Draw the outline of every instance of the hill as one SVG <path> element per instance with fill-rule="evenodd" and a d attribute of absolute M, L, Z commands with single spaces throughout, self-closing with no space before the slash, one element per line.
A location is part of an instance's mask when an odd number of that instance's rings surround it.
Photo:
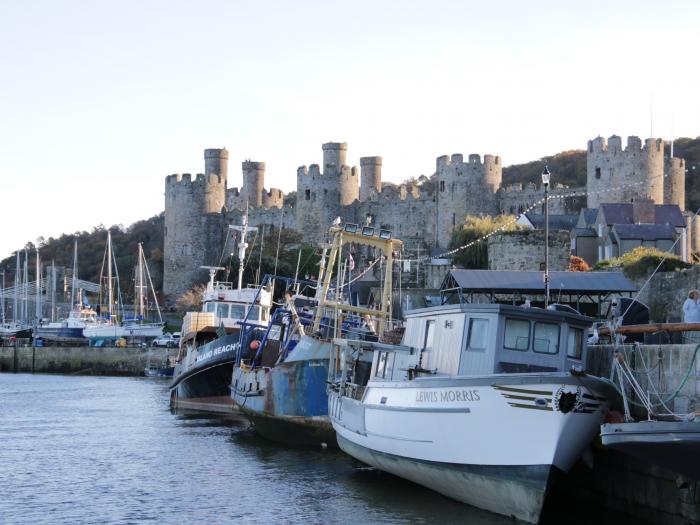
<path fill-rule="evenodd" d="M 107 228 L 102 224 L 89 231 L 76 232 L 71 234 L 64 234 L 57 238 L 38 238 L 34 244 L 30 242 L 24 247 L 30 250 L 30 280 L 35 280 L 35 257 L 34 250 L 38 246 L 43 264 L 48 265 L 53 261 L 56 266 L 72 268 L 74 239 L 78 240 L 78 278 L 98 283 L 107 237 Z M 164 213 L 135 223 L 126 228 L 121 225 L 111 226 L 112 240 L 116 261 L 123 287 L 126 289 L 136 263 L 138 243 L 142 242 L 155 289 L 159 291 L 162 287 L 164 224 Z M 14 283 L 15 258 L 12 256 L 0 261 L 0 272 L 5 271 L 6 287 Z"/>
<path fill-rule="evenodd" d="M 533 181 L 538 187 L 541 183 L 541 173 L 546 162 L 552 175 L 552 184 L 560 183 L 572 187 L 586 186 L 586 150 L 570 150 L 527 163 L 511 165 L 503 168 L 503 184 L 521 183 L 525 184 Z"/>

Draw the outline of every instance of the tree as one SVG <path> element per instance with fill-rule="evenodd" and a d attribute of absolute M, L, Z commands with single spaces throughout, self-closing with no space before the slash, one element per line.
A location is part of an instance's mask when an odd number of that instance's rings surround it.
<path fill-rule="evenodd" d="M 478 269 L 488 269 L 488 261 L 487 241 L 482 237 L 497 230 L 506 231 L 512 231 L 520 228 L 515 222 L 515 217 L 510 215 L 503 215 L 494 217 L 487 216 L 481 217 L 467 217 L 461 229 L 454 229 L 449 246 L 450 250 L 475 242 L 475 244 L 457 252 L 452 256 L 453 264 L 461 268 Z M 483 239 L 477 243 L 477 239 Z"/>
<path fill-rule="evenodd" d="M 576 272 L 583 272 L 590 271 L 590 267 L 588 263 L 582 258 L 577 256 L 571 256 L 569 264 L 569 271 Z"/>

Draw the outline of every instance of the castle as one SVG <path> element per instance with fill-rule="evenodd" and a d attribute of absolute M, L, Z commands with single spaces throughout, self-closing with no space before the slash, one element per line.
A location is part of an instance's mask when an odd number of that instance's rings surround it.
<path fill-rule="evenodd" d="M 265 163 L 246 160 L 242 164 L 242 186 L 228 188 L 228 151 L 224 149 L 205 149 L 205 171 L 194 178 L 189 174 L 167 176 L 165 183 L 164 293 L 171 298 L 180 294 L 202 276 L 201 265 L 217 265 L 221 258 L 227 225 L 240 222 L 243 209 L 248 209 L 250 224 L 291 228 L 301 232 L 308 243 L 317 243 L 323 239 L 329 225 L 339 216 L 345 222 L 363 223 L 370 217 L 374 225 L 391 230 L 403 240 L 408 251 L 425 253 L 448 246 L 452 229 L 463 222 L 465 216 L 523 212 L 542 198 L 543 189 L 532 184 L 502 186 L 502 162 L 500 156 L 471 154 L 465 160 L 462 154 L 437 157 L 435 174 L 398 185 L 382 182 L 382 156 L 360 157 L 360 167 L 347 165 L 347 143 L 327 143 L 322 145 L 323 163 L 297 168 L 297 194 L 286 195 L 278 188 L 265 189 Z M 587 151 L 587 188 L 568 188 L 556 185 L 551 190 L 550 213 L 575 213 L 585 206 L 595 207 L 604 202 L 652 201 L 657 203 L 677 204 L 684 210 L 685 163 L 682 159 L 664 157 L 662 139 L 647 139 L 643 146 L 639 137 L 628 137 L 626 149 L 622 148 L 620 137 L 612 136 L 607 140 L 601 137 L 589 141 Z"/>

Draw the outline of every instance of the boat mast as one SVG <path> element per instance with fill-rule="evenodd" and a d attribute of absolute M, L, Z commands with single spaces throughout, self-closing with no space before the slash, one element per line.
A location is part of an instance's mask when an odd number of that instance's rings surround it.
<path fill-rule="evenodd" d="M 137 286 L 138 314 L 142 320 L 145 318 L 144 298 L 143 287 L 144 289 L 143 268 L 143 260 L 144 256 L 143 254 L 142 243 L 138 243 L 138 253 L 137 276 Z"/>
<path fill-rule="evenodd" d="M 153 293 L 154 301 L 158 314 L 159 318 L 159 322 L 163 323 L 162 315 L 160 310 L 159 305 L 154 286 L 153 285 L 149 269 L 146 261 L 143 252 L 141 244 L 139 245 L 143 259 L 143 264 L 150 287 Z"/>
<path fill-rule="evenodd" d="M 248 227 L 248 211 L 246 206 L 246 211 L 242 219 L 242 226 L 229 225 L 229 228 L 241 232 L 241 238 L 238 244 L 239 272 L 238 270 L 238 290 L 242 289 L 243 275 L 246 250 L 248 246 L 246 242 L 246 236 L 248 231 L 253 232 L 257 231 L 257 227 Z"/>
<path fill-rule="evenodd" d="M 16 253 L 16 264 L 14 280 L 13 308 L 13 324 L 16 325 L 18 321 L 17 317 L 17 313 L 19 300 L 18 294 L 19 288 L 19 279 L 20 263 L 20 259 L 19 250 Z"/>
<path fill-rule="evenodd" d="M 108 229 L 107 250 L 108 274 L 108 308 L 109 320 L 111 321 L 113 317 L 113 298 L 112 275 L 112 261 L 111 238 L 111 233 Z"/>
<path fill-rule="evenodd" d="M 28 316 L 28 308 L 29 292 L 28 288 L 29 268 L 28 269 L 29 261 L 29 254 L 28 249 L 25 249 L 25 255 L 23 269 L 23 296 L 22 319 L 22 325 L 26 327 Z"/>
<path fill-rule="evenodd" d="M 72 271 L 71 292 L 71 299 L 70 308 L 73 309 L 75 302 L 75 295 L 77 276 L 77 253 L 78 255 L 77 237 L 74 241 L 73 267 Z"/>
<path fill-rule="evenodd" d="M 55 319 L 56 299 L 56 273 L 55 262 L 52 258 L 51 269 L 51 319 L 52 323 Z"/>
<path fill-rule="evenodd" d="M 1 301 L 0 320 L 0 326 L 5 325 L 5 290 L 4 292 L 5 286 L 5 271 L 1 272 L 0 271 L 0 275 L 2 275 L 2 280 L 0 284 L 0 297 Z"/>
<path fill-rule="evenodd" d="M 36 290 L 35 313 L 35 322 L 37 325 L 40 321 L 42 316 L 41 291 L 41 267 L 39 251 L 38 245 L 36 248 Z"/>

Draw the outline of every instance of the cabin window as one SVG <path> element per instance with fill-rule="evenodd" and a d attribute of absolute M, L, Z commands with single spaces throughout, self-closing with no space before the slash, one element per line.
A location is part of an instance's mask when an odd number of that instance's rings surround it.
<path fill-rule="evenodd" d="M 216 308 L 216 316 L 220 319 L 222 319 L 228 317 L 229 308 L 229 304 L 225 304 L 217 303 Z"/>
<path fill-rule="evenodd" d="M 567 357 L 575 359 L 581 359 L 582 354 L 583 342 L 583 330 L 578 328 L 569 328 L 569 334 L 567 348 Z"/>
<path fill-rule="evenodd" d="M 548 354 L 558 354 L 559 334 L 559 324 L 536 322 L 534 328 L 533 345 L 533 349 L 535 352 Z"/>
<path fill-rule="evenodd" d="M 374 376 L 377 377 L 384 378 L 386 373 L 386 369 L 388 357 L 388 352 L 380 352 L 378 358 L 376 371 Z"/>
<path fill-rule="evenodd" d="M 216 306 L 214 303 L 208 303 L 206 306 L 206 312 L 212 313 L 215 312 Z"/>
<path fill-rule="evenodd" d="M 434 333 L 435 321 L 431 320 L 426 322 L 426 328 L 424 346 L 424 350 L 427 351 L 431 350 L 433 346 Z"/>
<path fill-rule="evenodd" d="M 260 306 L 251 306 L 248 319 L 256 321 L 260 320 Z"/>
<path fill-rule="evenodd" d="M 469 326 L 469 332 L 468 349 L 473 350 L 486 350 L 486 344 L 488 325 L 488 320 L 475 318 L 476 319 L 470 319 Z"/>
<path fill-rule="evenodd" d="M 230 317 L 234 319 L 243 319 L 245 316 L 245 307 L 244 305 L 232 304 L 231 307 Z"/>
<path fill-rule="evenodd" d="M 506 349 L 522 351 L 527 351 L 529 347 L 530 329 L 530 322 L 526 320 L 516 319 L 506 319 L 505 328 L 504 346 Z"/>

